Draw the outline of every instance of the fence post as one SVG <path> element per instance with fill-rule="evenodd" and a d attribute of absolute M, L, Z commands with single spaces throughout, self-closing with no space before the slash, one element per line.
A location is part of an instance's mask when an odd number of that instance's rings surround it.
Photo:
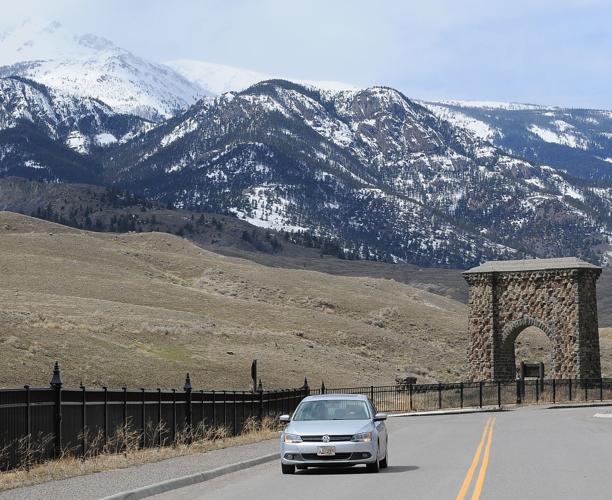
<path fill-rule="evenodd" d="M 374 400 L 374 387 L 372 384 L 370 387 L 370 399 L 375 406 L 376 406 Z"/>
<path fill-rule="evenodd" d="M 192 422 L 193 422 L 192 413 L 192 386 L 189 373 L 187 373 L 184 386 L 183 388 L 185 393 L 185 428 L 188 442 L 191 442 Z"/>
<path fill-rule="evenodd" d="M 441 383 L 438 383 L 438 408 L 441 409 L 442 407 L 442 387 Z"/>
<path fill-rule="evenodd" d="M 122 387 L 123 393 L 123 422 L 124 432 L 127 432 L 128 423 L 127 410 L 127 388 L 128 387 L 124 386 Z M 124 439 L 126 439 L 126 436 L 124 436 Z"/>
<path fill-rule="evenodd" d="M 85 458 L 87 442 L 86 439 L 87 434 L 86 421 L 86 390 L 85 386 L 81 383 L 80 387 L 82 391 L 82 433 L 81 440 L 82 438 L 81 449 L 81 456 Z"/>
<path fill-rule="evenodd" d="M 569 382 L 569 400 L 571 403 L 572 399 L 572 380 L 570 377 Z"/>
<path fill-rule="evenodd" d="M 536 380 L 535 388 L 536 396 L 536 403 L 539 403 L 539 382 L 540 381 Z"/>
<path fill-rule="evenodd" d="M 158 436 L 158 446 L 161 447 L 162 445 L 162 401 L 161 388 L 157 388 L 158 396 L 158 426 L 157 431 L 159 435 Z"/>
<path fill-rule="evenodd" d="M 216 394 L 215 390 L 212 390 L 212 413 L 213 429 L 215 429 L 217 424 L 216 419 Z"/>
<path fill-rule="evenodd" d="M 262 390 L 258 390 L 259 396 L 258 421 L 259 419 L 260 425 L 263 421 L 264 401 L 263 389 Z M 260 383 L 259 387 L 261 387 L 261 380 Z"/>
<path fill-rule="evenodd" d="M 59 458 L 62 453 L 62 399 L 61 395 L 62 383 L 59 363 L 56 361 L 54 366 L 52 379 L 50 385 L 54 392 L 54 423 L 53 427 L 54 437 L 54 457 Z"/>
<path fill-rule="evenodd" d="M 583 379 L 582 381 L 584 385 L 585 398 L 584 396 L 584 398 L 585 402 L 588 401 L 588 390 L 589 380 L 587 379 Z"/>
<path fill-rule="evenodd" d="M 227 428 L 227 391 L 223 390 L 223 422 L 224 428 Z"/>
<path fill-rule="evenodd" d="M 242 416 L 241 423 L 242 423 L 240 432 L 242 433 L 244 429 L 246 421 L 246 395 L 245 391 L 242 391 L 241 405 L 242 407 Z"/>
<path fill-rule="evenodd" d="M 413 409 L 413 386 L 411 382 L 409 385 L 409 410 L 412 411 Z"/>
<path fill-rule="evenodd" d="M 460 384 L 460 408 L 463 408 L 464 406 L 464 384 L 462 381 Z"/>
<path fill-rule="evenodd" d="M 25 420 L 26 442 L 26 468 L 29 472 L 30 468 L 31 432 L 31 399 L 30 386 L 25 384 L 24 388 L 26 391 L 26 409 Z"/>
<path fill-rule="evenodd" d="M 497 384 L 497 394 L 498 404 L 498 408 L 501 408 L 501 381 L 498 381 Z"/>
<path fill-rule="evenodd" d="M 204 437 L 204 389 L 200 389 L 200 398 L 202 398 L 200 401 L 200 415 L 202 418 L 200 419 L 200 423 L 198 427 L 202 427 L 202 437 Z M 244 421 L 244 414 L 243 412 L 242 418 Z"/>
<path fill-rule="evenodd" d="M 146 396 L 145 389 L 141 387 L 141 401 L 142 405 L 141 418 L 141 433 L 142 431 L 141 440 L 141 448 L 144 449 L 146 444 Z"/>
<path fill-rule="evenodd" d="M 233 391 L 233 435 L 236 436 L 237 434 L 237 406 L 236 395 L 236 391 Z"/>
<path fill-rule="evenodd" d="M 290 390 L 286 388 L 283 392 L 283 409 L 284 413 L 291 413 L 290 406 L 291 408 L 290 399 L 290 395 L 289 397 Z"/>
<path fill-rule="evenodd" d="M 103 385 L 104 401 L 104 406 L 103 413 L 104 411 L 103 420 L 103 432 L 104 446 L 106 447 L 108 440 L 108 387 Z"/>
<path fill-rule="evenodd" d="M 307 379 L 305 376 L 304 382 L 304 386 L 303 386 L 305 397 L 309 396 L 310 394 L 310 390 Z"/>
<path fill-rule="evenodd" d="M 520 379 L 517 379 L 516 382 L 516 403 L 517 405 L 521 404 L 522 401 L 521 396 L 521 383 Z"/>
<path fill-rule="evenodd" d="M 552 381 L 553 400 L 553 404 L 557 403 L 556 402 L 556 379 L 553 378 Z"/>
<path fill-rule="evenodd" d="M 176 389 L 173 388 L 172 391 L 173 396 L 172 405 L 172 435 L 173 447 L 177 446 L 176 445 L 177 429 L 176 406 Z"/>
<path fill-rule="evenodd" d="M 479 383 L 479 407 L 482 408 L 483 402 L 483 383 L 481 380 Z"/>
<path fill-rule="evenodd" d="M 600 378 L 599 383 L 599 389 L 600 397 L 600 401 L 603 401 L 603 378 Z"/>
<path fill-rule="evenodd" d="M 321 387 L 321 394 L 325 394 L 326 389 L 325 386 L 324 382 L 322 380 Z"/>

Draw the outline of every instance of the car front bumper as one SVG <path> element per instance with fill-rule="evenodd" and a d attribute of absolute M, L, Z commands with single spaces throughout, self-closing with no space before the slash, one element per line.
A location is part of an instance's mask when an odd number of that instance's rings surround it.
<path fill-rule="evenodd" d="M 288 465 L 304 465 L 317 466 L 346 465 L 352 465 L 372 463 L 376 461 L 377 448 L 375 443 L 342 442 L 324 443 L 317 443 L 310 442 L 306 443 L 281 443 L 281 463 Z M 321 457 L 316 454 L 320 446 L 334 446 L 336 451 L 334 456 L 329 456 Z"/>

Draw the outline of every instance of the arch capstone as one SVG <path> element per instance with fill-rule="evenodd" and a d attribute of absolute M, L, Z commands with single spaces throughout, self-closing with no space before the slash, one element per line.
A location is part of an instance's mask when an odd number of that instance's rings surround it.
<path fill-rule="evenodd" d="M 491 261 L 463 273 L 470 288 L 468 330 L 469 340 L 468 363 L 470 380 L 512 380 L 516 377 L 514 342 L 520 332 L 530 326 L 535 326 L 544 332 L 551 341 L 552 378 L 600 378 L 601 374 L 596 296 L 596 281 L 601 273 L 601 268 L 575 258 Z"/>

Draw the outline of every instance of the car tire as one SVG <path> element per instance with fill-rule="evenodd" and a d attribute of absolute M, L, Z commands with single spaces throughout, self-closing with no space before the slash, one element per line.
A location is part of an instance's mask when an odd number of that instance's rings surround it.
<path fill-rule="evenodd" d="M 294 474 L 295 470 L 295 466 L 290 464 L 281 464 L 282 475 L 283 474 Z"/>
<path fill-rule="evenodd" d="M 380 468 L 385 469 L 388 467 L 388 450 L 387 448 L 385 456 L 380 462 Z"/>

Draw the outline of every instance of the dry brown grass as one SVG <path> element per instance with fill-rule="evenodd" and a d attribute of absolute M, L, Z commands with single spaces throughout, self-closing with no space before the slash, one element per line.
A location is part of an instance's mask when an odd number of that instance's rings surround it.
<path fill-rule="evenodd" d="M 43 440 L 29 451 L 25 452 L 25 439 L 20 445 L 23 466 L 15 470 L 0 473 L 0 491 L 37 484 L 52 480 L 58 480 L 92 473 L 119 469 L 141 464 L 159 461 L 180 456 L 202 453 L 227 447 L 248 444 L 277 437 L 280 431 L 279 423 L 271 418 L 265 418 L 261 424 L 253 419 L 247 420 L 241 435 L 231 436 L 229 430 L 224 428 L 206 429 L 196 429 L 191 434 L 183 433 L 178 436 L 176 445 L 150 448 L 140 448 L 141 437 L 140 433 L 119 428 L 104 446 L 101 441 L 101 435 L 89 440 L 89 450 L 84 457 L 78 456 L 74 450 L 65 450 L 61 459 L 42 462 L 38 459 L 47 443 Z M 152 429 L 153 434 L 164 430 Z"/>
<path fill-rule="evenodd" d="M 418 376 L 419 382 L 456 381 L 465 377 L 467 308 L 464 304 L 390 279 L 341 276 L 315 271 L 271 267 L 246 260 L 212 253 L 176 236 L 158 233 L 128 234 L 90 233 L 7 212 L 0 212 L 0 340 L 0 386 L 48 385 L 53 361 L 60 360 L 66 385 L 144 387 L 181 387 L 186 371 L 191 373 L 195 388 L 248 389 L 250 360 L 257 358 L 265 388 L 299 386 L 306 375 L 313 387 L 323 379 L 328 387 L 392 383 L 396 375 L 408 372 Z M 602 361 L 605 375 L 612 373 L 612 335 L 602 335 Z M 529 342 L 527 332 L 518 339 L 526 342 L 525 357 L 547 360 L 540 341 Z"/>
<path fill-rule="evenodd" d="M 250 361 L 258 358 L 265 387 L 299 386 L 307 375 L 313 386 L 323 380 L 330 386 L 392 382 L 398 373 L 419 371 L 421 380 L 455 380 L 463 374 L 466 348 L 464 304 L 387 279 L 336 276 L 312 271 L 274 268 L 209 252 L 183 239 L 160 233 L 114 235 L 83 232 L 7 212 L 0 215 L 0 359 L 6 368 L 0 373 L 0 385 L 17 387 L 25 383 L 48 385 L 53 360 L 60 360 L 66 385 L 75 385 L 82 380 L 86 385 L 165 387 L 179 386 L 188 370 L 197 387 L 239 389 L 248 387 Z"/>

